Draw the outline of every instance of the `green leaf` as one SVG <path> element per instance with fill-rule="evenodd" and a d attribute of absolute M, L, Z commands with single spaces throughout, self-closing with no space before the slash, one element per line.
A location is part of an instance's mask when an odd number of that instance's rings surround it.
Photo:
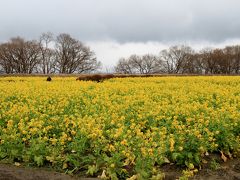
<path fill-rule="evenodd" d="M 88 170 L 86 174 L 93 176 L 96 172 L 97 174 L 98 169 L 96 165 L 90 165 L 92 166 L 88 166 Z"/>
<path fill-rule="evenodd" d="M 174 153 L 172 154 L 172 158 L 175 162 L 177 159 L 181 154 L 179 153 Z"/>
<path fill-rule="evenodd" d="M 194 159 L 197 164 L 200 164 L 200 159 L 198 154 L 194 154 Z"/>
<path fill-rule="evenodd" d="M 34 156 L 34 163 L 35 161 L 38 166 L 42 166 L 43 164 L 43 156 Z"/>
<path fill-rule="evenodd" d="M 193 159 L 193 156 L 191 152 L 189 152 L 188 154 L 187 152 L 187 156 L 189 159 Z"/>

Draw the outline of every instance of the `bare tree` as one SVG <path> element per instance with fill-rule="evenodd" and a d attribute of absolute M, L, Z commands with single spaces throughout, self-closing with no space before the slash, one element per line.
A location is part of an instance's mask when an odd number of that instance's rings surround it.
<path fill-rule="evenodd" d="M 131 65 L 128 61 L 128 60 L 124 58 L 120 58 L 115 68 L 115 72 L 122 74 L 133 74 L 132 70 L 133 70 L 132 66 Z"/>
<path fill-rule="evenodd" d="M 117 67 L 116 65 L 115 70 L 117 73 L 130 74 L 149 74 L 158 73 L 162 72 L 162 62 L 158 57 L 154 55 L 147 54 L 142 56 L 132 55 L 128 58 L 127 59 L 123 58 L 121 58 L 118 62 Z"/>
<path fill-rule="evenodd" d="M 199 55 L 196 53 L 191 53 L 187 55 L 182 65 L 182 73 L 189 74 L 202 74 L 203 70 L 202 72 L 202 65 L 200 60 L 199 62 Z"/>
<path fill-rule="evenodd" d="M 40 51 L 39 44 L 35 41 L 26 41 L 22 38 L 18 37 L 17 38 L 13 38 L 7 43 L 1 45 L 1 51 L 0 55 L 3 62 L 4 63 L 1 63 L 7 73 L 25 73 L 29 74 L 33 72 L 35 70 L 36 66 L 39 62 L 39 49 Z"/>
<path fill-rule="evenodd" d="M 196 53 L 192 55 L 193 61 L 194 61 L 194 65 L 193 65 L 195 69 L 195 73 L 198 74 L 205 74 L 205 66 L 203 57 L 201 53 Z"/>
<path fill-rule="evenodd" d="M 162 60 L 165 64 L 165 69 L 166 69 L 168 73 L 183 73 L 184 71 L 184 63 L 188 62 L 192 53 L 193 55 L 193 51 L 191 47 L 182 45 L 180 46 L 173 46 L 171 47 L 167 50 L 163 50 L 160 52 L 160 56 Z"/>
<path fill-rule="evenodd" d="M 217 68 L 217 64 L 212 58 L 213 49 L 211 48 L 205 48 L 201 50 L 200 53 L 201 59 L 203 66 L 203 67 L 205 74 L 212 74 L 214 73 L 216 68 Z"/>
<path fill-rule="evenodd" d="M 222 74 L 230 74 L 231 72 L 231 60 L 230 58 L 232 57 L 228 56 L 230 57 L 229 59 L 227 54 L 228 52 L 227 50 L 225 53 L 223 49 L 215 49 L 213 52 L 212 57 L 215 62 L 216 60 L 217 65 L 217 69 L 216 69 L 215 73 Z"/>
<path fill-rule="evenodd" d="M 233 65 L 233 70 L 235 74 L 239 74 L 240 68 L 240 46 L 239 45 L 231 47 L 233 48 L 233 55 L 234 53 L 233 58 L 233 62 L 234 60 Z"/>
<path fill-rule="evenodd" d="M 164 66 L 165 72 L 170 73 L 168 74 L 174 73 L 175 69 L 175 64 L 172 58 L 171 57 L 170 55 L 169 57 L 169 51 L 165 49 L 160 52 L 160 57 L 164 63 Z"/>
<path fill-rule="evenodd" d="M 132 67 L 132 71 L 136 73 L 143 74 L 144 74 L 144 64 L 141 57 L 137 55 L 133 54 L 135 55 L 131 55 L 128 60 L 129 63 Z"/>
<path fill-rule="evenodd" d="M 79 41 L 73 38 L 68 34 L 59 34 L 61 35 L 57 36 L 56 43 L 56 54 L 57 66 L 60 73 L 66 73 L 68 74 L 76 72 L 81 73 L 86 72 L 90 72 L 94 71 L 99 68 L 101 64 L 97 60 L 93 51 L 91 51 L 89 47 L 87 47 L 84 45 Z"/>
<path fill-rule="evenodd" d="M 12 59 L 11 54 L 9 48 L 10 44 L 8 43 L 3 43 L 5 44 L 1 44 L 0 47 L 0 65 L 3 72 L 9 74 L 14 72 L 13 63 L 13 57 Z"/>
<path fill-rule="evenodd" d="M 240 46 L 228 46 L 223 49 L 223 50 L 225 57 L 225 62 L 226 60 L 225 65 L 227 67 L 225 67 L 228 74 L 238 74 L 240 69 Z"/>
<path fill-rule="evenodd" d="M 154 55 L 146 54 L 147 55 L 143 55 L 141 59 L 142 59 L 143 65 L 143 74 L 149 74 L 160 73 L 164 72 L 163 69 L 163 63 L 160 58 Z"/>
<path fill-rule="evenodd" d="M 0 64 L 0 74 L 3 74 L 4 72 L 4 70 L 2 66 Z"/>
<path fill-rule="evenodd" d="M 39 41 L 40 51 L 40 55 L 41 53 L 39 67 L 41 73 L 46 74 L 54 73 L 55 71 L 56 65 L 55 54 L 55 50 L 50 47 L 51 43 L 53 43 L 53 34 L 49 32 L 45 33 L 43 33 L 40 37 Z"/>

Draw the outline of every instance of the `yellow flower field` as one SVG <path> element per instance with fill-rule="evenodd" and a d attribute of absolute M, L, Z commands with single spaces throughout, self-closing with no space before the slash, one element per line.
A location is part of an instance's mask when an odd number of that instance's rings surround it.
<path fill-rule="evenodd" d="M 76 81 L 74 77 L 54 77 L 52 82 L 47 82 L 45 77 L 10 77 L 0 78 L 0 157 L 1 161 L 24 163 L 39 166 L 49 166 L 71 172 L 81 171 L 90 176 L 106 175 L 112 179 L 124 179 L 136 176 L 140 179 L 147 179 L 151 177 L 157 177 L 161 172 L 161 165 L 170 162 L 185 166 L 191 169 L 199 166 L 207 153 L 216 152 L 223 152 L 227 158 L 239 154 L 240 148 L 240 77 L 160 77 L 138 78 L 118 78 L 107 80 L 102 83 Z"/>

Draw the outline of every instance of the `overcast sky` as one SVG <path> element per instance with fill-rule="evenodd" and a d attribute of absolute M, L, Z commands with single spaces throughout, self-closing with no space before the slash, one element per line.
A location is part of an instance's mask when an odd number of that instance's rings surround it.
<path fill-rule="evenodd" d="M 127 57 L 131 54 L 159 53 L 164 48 L 177 44 L 183 44 L 190 45 L 197 49 L 207 46 L 212 46 L 221 47 L 227 44 L 240 44 L 240 0 L 0 0 L 0 42 L 7 41 L 10 37 L 21 36 L 30 39 L 37 39 L 42 32 L 52 32 L 56 35 L 63 32 L 71 34 L 74 37 L 84 42 L 94 50 L 99 60 L 103 62 L 103 65 L 108 67 L 113 66 L 120 57 Z"/>

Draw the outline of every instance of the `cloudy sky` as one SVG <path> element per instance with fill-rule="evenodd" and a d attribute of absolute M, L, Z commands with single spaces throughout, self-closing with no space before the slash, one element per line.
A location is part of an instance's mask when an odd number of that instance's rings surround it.
<path fill-rule="evenodd" d="M 95 51 L 98 58 L 103 64 L 104 67 L 110 67 L 114 65 L 120 57 L 127 57 L 132 53 L 141 54 L 150 53 L 157 54 L 163 49 L 172 45 L 181 44 L 190 45 L 197 49 L 208 46 L 222 47 L 228 44 L 240 44 L 240 0 L 0 0 L 0 42 L 3 42 L 14 36 L 21 36 L 27 39 L 37 39 L 42 32 L 52 32 L 56 35 L 63 32 L 68 33 L 87 44 Z"/>

